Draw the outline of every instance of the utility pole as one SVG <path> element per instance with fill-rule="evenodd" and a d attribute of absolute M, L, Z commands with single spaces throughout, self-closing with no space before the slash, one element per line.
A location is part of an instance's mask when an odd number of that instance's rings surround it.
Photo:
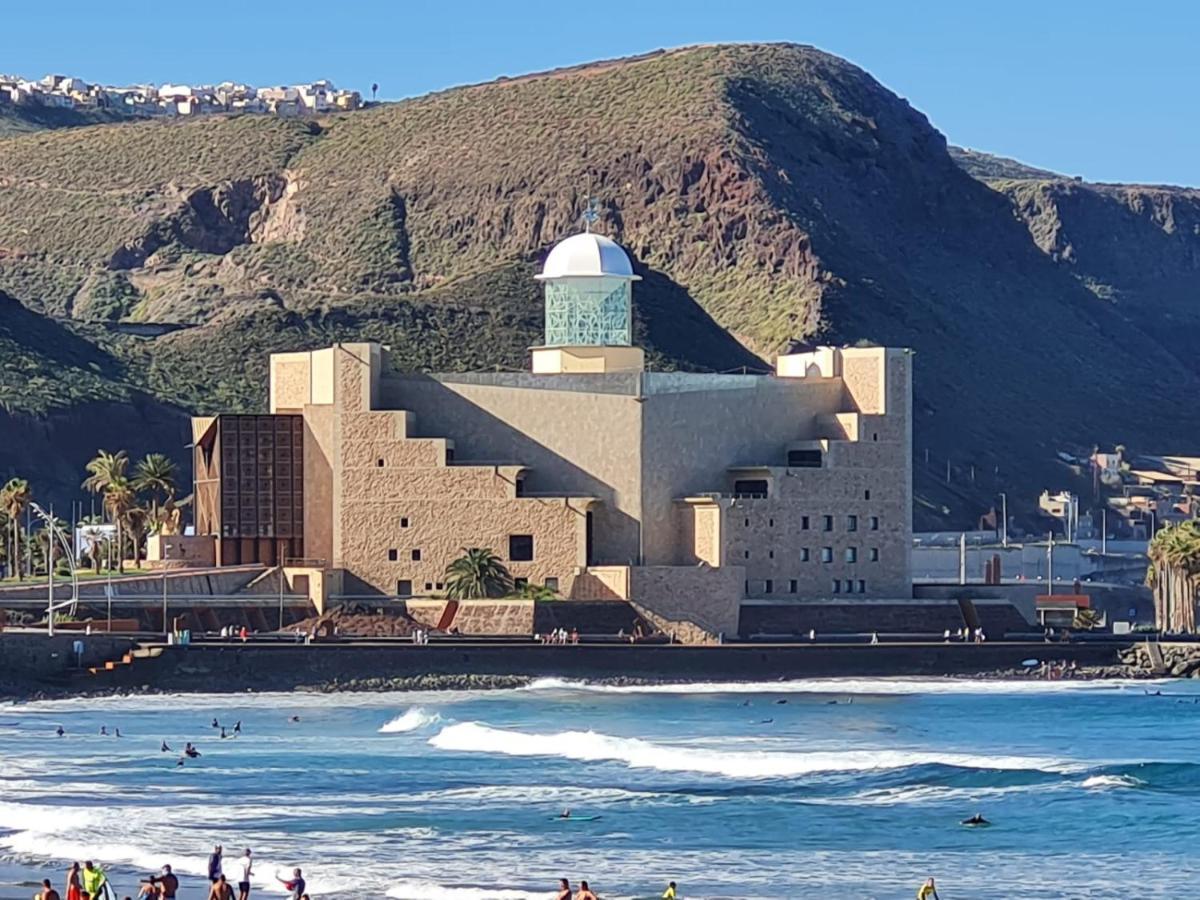
<path fill-rule="evenodd" d="M 1102 556 L 1107 554 L 1107 510 L 1105 506 L 1102 510 Z"/>
<path fill-rule="evenodd" d="M 1002 547 L 1008 548 L 1007 497 L 1005 492 L 1001 492 L 1000 496 L 1002 501 Z"/>
<path fill-rule="evenodd" d="M 162 605 L 163 627 L 164 637 L 168 637 L 170 633 L 168 618 L 167 574 L 164 566 L 162 577 Z"/>
<path fill-rule="evenodd" d="M 53 521 L 54 519 L 53 506 L 50 508 L 50 520 L 46 523 L 47 545 L 48 607 L 47 613 L 48 621 L 48 636 L 53 637 L 54 633 L 54 617 L 55 613 L 54 596 L 54 542 L 55 538 Z"/>
<path fill-rule="evenodd" d="M 1048 532 L 1048 547 L 1047 551 L 1048 555 L 1048 594 L 1051 595 L 1054 593 L 1053 571 L 1053 555 L 1054 543 L 1053 532 Z"/>
<path fill-rule="evenodd" d="M 966 585 L 966 533 L 960 533 L 959 552 L 959 585 Z"/>
<path fill-rule="evenodd" d="M 278 629 L 282 634 L 284 627 L 284 588 L 285 574 L 282 562 L 279 568 L 279 623 Z"/>

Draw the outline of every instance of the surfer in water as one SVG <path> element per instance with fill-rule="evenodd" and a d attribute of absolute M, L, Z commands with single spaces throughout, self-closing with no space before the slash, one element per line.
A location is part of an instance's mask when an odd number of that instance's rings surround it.
<path fill-rule="evenodd" d="M 983 817 L 981 813 L 976 813 L 967 819 L 963 820 L 960 824 L 971 827 L 982 826 L 989 826 L 991 823 Z"/>
<path fill-rule="evenodd" d="M 917 891 L 917 900 L 940 900 L 937 893 L 934 878 L 930 877 L 925 882 Z"/>
<path fill-rule="evenodd" d="M 172 752 L 170 747 L 165 740 L 161 742 L 160 752 Z"/>
<path fill-rule="evenodd" d="M 561 819 L 567 819 L 571 817 L 571 808 L 564 808 L 558 817 Z"/>
<path fill-rule="evenodd" d="M 56 730 L 56 735 L 59 737 L 63 737 L 66 732 L 62 725 L 59 725 Z"/>

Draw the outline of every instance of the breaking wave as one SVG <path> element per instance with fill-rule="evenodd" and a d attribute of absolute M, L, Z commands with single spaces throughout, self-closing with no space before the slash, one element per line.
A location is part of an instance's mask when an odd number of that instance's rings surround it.
<path fill-rule="evenodd" d="M 1080 786 L 1087 789 L 1132 788 L 1145 786 L 1146 782 L 1129 775 L 1116 775 L 1102 774 L 1091 776 L 1083 780 Z"/>
<path fill-rule="evenodd" d="M 378 733 L 405 733 L 414 731 L 441 721 L 441 717 L 436 713 L 431 713 L 421 707 L 414 707 L 407 710 L 402 714 L 390 720 L 378 729 Z"/>
<path fill-rule="evenodd" d="M 533 692 L 565 691 L 616 694 L 779 694 L 784 693 L 838 695 L 984 694 L 1054 694 L 1068 692 L 1095 692 L 1122 693 L 1134 690 L 1141 697 L 1148 685 L 1165 684 L 1170 680 L 1093 680 L 1061 681 L 948 678 L 819 678 L 766 682 L 707 682 L 642 684 L 638 685 L 614 684 L 548 677 L 536 679 L 516 691 Z"/>
<path fill-rule="evenodd" d="M 925 765 L 941 765 L 961 768 L 1023 770 L 1061 773 L 1080 769 L 1074 763 L 1057 759 L 1015 756 L 990 756 L 917 750 L 856 750 L 801 752 L 744 750 L 733 751 L 659 744 L 636 738 L 624 738 L 588 731 L 536 734 L 495 728 L 475 721 L 446 726 L 428 742 L 441 750 L 523 756 L 557 757 L 588 762 L 621 761 L 631 768 L 650 769 L 667 772 L 692 772 L 736 778 L 783 778 L 819 772 L 862 771 Z"/>

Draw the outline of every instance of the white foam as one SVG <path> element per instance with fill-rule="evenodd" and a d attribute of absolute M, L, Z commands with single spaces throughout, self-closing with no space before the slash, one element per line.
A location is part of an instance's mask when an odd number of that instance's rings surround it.
<path fill-rule="evenodd" d="M 477 888 L 473 887 L 449 887 L 428 881 L 400 881 L 386 891 L 386 896 L 395 900 L 544 900 L 555 896 L 553 892 L 530 893 L 518 890 Z"/>
<path fill-rule="evenodd" d="M 947 752 L 883 749 L 805 752 L 704 749 L 658 744 L 635 738 L 617 737 L 589 731 L 537 734 L 494 728 L 475 721 L 446 726 L 428 742 L 433 746 L 444 750 L 523 756 L 559 757 L 579 761 L 617 761 L 634 768 L 693 772 L 739 778 L 790 777 L 819 772 L 889 769 L 932 764 L 982 769 L 1011 769 L 1062 772 L 1079 768 L 1072 763 L 1056 759 L 1013 756 L 986 756 Z"/>
<path fill-rule="evenodd" d="M 1088 789 L 1133 788 L 1143 786 L 1147 783 L 1130 775 L 1093 775 L 1081 781 L 1081 787 Z"/>
<path fill-rule="evenodd" d="M 441 717 L 436 713 L 431 713 L 421 707 L 413 707 L 386 723 L 378 729 L 378 733 L 407 733 L 441 721 Z"/>
<path fill-rule="evenodd" d="M 1052 681 L 1041 680 L 895 677 L 891 678 L 821 678 L 766 682 L 711 682 L 616 685 L 558 678 L 539 678 L 517 691 L 558 691 L 621 694 L 767 694 L 878 695 L 950 694 L 1053 694 L 1069 692 L 1125 692 L 1135 688 L 1139 697 L 1148 685 L 1170 683 L 1171 679 L 1149 680 L 1086 680 Z"/>

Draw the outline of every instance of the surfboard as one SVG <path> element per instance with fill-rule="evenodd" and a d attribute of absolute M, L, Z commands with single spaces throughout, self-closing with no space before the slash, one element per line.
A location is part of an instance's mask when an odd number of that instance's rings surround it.
<path fill-rule="evenodd" d="M 550 821 L 567 823 L 580 822 L 593 822 L 598 820 L 602 817 L 598 815 L 590 816 L 582 816 L 572 815 L 568 817 L 556 816 L 551 818 Z"/>

